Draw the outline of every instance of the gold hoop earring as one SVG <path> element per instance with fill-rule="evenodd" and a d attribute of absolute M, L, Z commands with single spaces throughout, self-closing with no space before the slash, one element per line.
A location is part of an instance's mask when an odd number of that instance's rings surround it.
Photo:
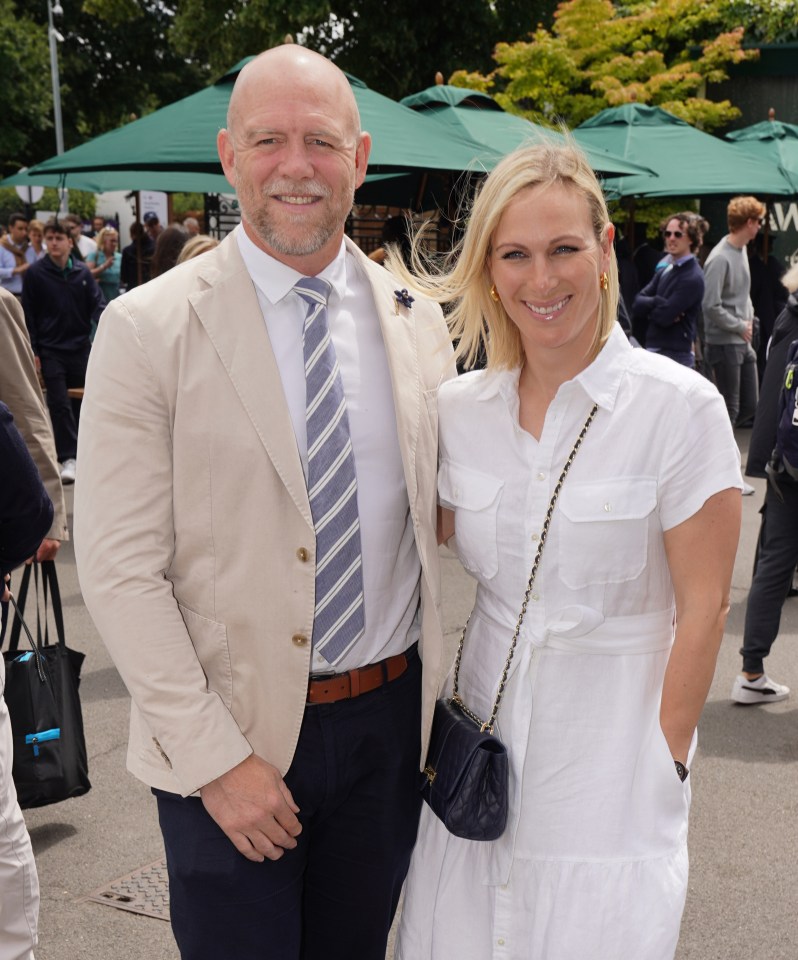
<path fill-rule="evenodd" d="M 490 295 L 494 302 L 500 302 L 500 297 L 496 289 L 495 284 L 492 284 L 490 290 Z"/>
<path fill-rule="evenodd" d="M 601 275 L 599 281 L 601 290 L 605 292 L 609 289 L 609 278 L 608 274 L 605 270 Z"/>

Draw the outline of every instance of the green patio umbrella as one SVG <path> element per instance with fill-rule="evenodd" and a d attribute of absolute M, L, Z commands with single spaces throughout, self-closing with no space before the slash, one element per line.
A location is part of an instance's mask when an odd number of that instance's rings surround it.
<path fill-rule="evenodd" d="M 235 192 L 223 174 L 172 171 L 166 170 L 99 170 L 77 173 L 37 173 L 21 172 L 0 181 L 0 187 L 9 187 L 39 185 L 49 187 L 66 186 L 70 189 L 81 190 L 94 193 L 119 190 L 131 191 L 146 190 L 170 192 L 227 193 Z"/>
<path fill-rule="evenodd" d="M 771 119 L 725 134 L 725 138 L 735 146 L 773 164 L 778 165 L 794 187 L 794 192 L 798 194 L 798 126 Z"/>
<path fill-rule="evenodd" d="M 437 126 L 485 145 L 505 155 L 524 144 L 545 139 L 562 140 L 561 134 L 504 111 L 492 97 L 481 92 L 442 84 L 438 84 L 403 99 L 401 103 L 417 111 Z M 601 148 L 586 147 L 585 152 L 591 165 L 596 172 L 605 176 L 628 174 L 651 176 L 651 172 L 630 159 L 622 159 Z"/>
<path fill-rule="evenodd" d="M 629 102 L 621 107 L 605 109 L 576 128 L 572 133 L 580 145 L 605 149 L 656 171 L 659 179 L 629 176 L 608 179 L 606 184 L 620 196 L 654 197 L 724 195 L 738 193 L 754 193 L 758 195 L 788 196 L 794 193 L 794 187 L 776 164 L 741 151 L 727 142 L 703 132 L 660 108 Z"/>
<path fill-rule="evenodd" d="M 86 183 L 94 177 L 97 184 L 133 189 L 135 184 L 172 184 L 171 189 L 190 190 L 204 189 L 196 175 L 210 175 L 216 179 L 208 181 L 214 189 L 231 190 L 223 179 L 216 149 L 216 134 L 226 123 L 226 113 L 234 81 L 242 68 L 251 58 L 245 58 L 214 84 L 192 95 L 30 168 L 22 183 L 36 182 L 40 175 L 67 174 L 66 186 L 72 186 L 69 176 L 81 176 Z M 373 174 L 406 174 L 410 171 L 483 171 L 497 162 L 499 154 L 488 146 L 457 134 L 432 127 L 410 109 L 372 90 L 359 79 L 349 76 L 361 116 L 362 128 L 372 134 L 373 146 L 368 169 Z M 174 180 L 163 177 L 144 178 L 144 173 L 173 174 Z M 386 186 L 392 186 L 392 179 L 387 177 Z"/>

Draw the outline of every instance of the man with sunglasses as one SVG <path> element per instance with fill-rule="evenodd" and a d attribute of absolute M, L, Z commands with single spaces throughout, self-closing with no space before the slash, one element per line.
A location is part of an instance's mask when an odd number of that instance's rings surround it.
<path fill-rule="evenodd" d="M 754 311 L 750 296 L 750 273 L 746 250 L 747 245 L 757 234 L 762 224 L 766 209 L 764 204 L 751 195 L 732 198 L 727 208 L 728 234 L 711 251 L 704 265 L 705 283 L 703 305 L 706 358 L 712 370 L 715 382 L 725 401 L 731 422 L 734 426 L 751 423 L 759 399 L 756 354 L 752 346 Z"/>
<path fill-rule="evenodd" d="M 665 240 L 666 256 L 658 265 L 653 277 L 633 301 L 633 320 L 646 325 L 646 349 L 666 356 L 693 369 L 695 363 L 694 345 L 704 290 L 704 276 L 695 254 L 701 244 L 700 218 L 691 213 L 676 213 L 662 222 L 662 234 Z"/>

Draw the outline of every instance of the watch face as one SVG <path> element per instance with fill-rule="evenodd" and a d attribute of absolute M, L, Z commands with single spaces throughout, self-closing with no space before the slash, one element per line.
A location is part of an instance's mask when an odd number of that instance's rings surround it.
<path fill-rule="evenodd" d="M 683 783 L 686 779 L 689 772 L 685 765 L 676 759 L 674 762 L 677 774 Z"/>

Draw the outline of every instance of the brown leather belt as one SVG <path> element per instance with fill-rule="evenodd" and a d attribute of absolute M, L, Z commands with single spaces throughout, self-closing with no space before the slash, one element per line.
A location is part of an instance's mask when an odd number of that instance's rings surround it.
<path fill-rule="evenodd" d="M 415 646 L 404 653 L 390 657 L 373 664 L 351 670 L 345 673 L 318 677 L 311 677 L 308 686 L 307 703 L 312 704 L 332 703 L 345 699 L 353 698 L 372 691 L 400 677 L 407 669 L 412 654 L 415 654 Z"/>

